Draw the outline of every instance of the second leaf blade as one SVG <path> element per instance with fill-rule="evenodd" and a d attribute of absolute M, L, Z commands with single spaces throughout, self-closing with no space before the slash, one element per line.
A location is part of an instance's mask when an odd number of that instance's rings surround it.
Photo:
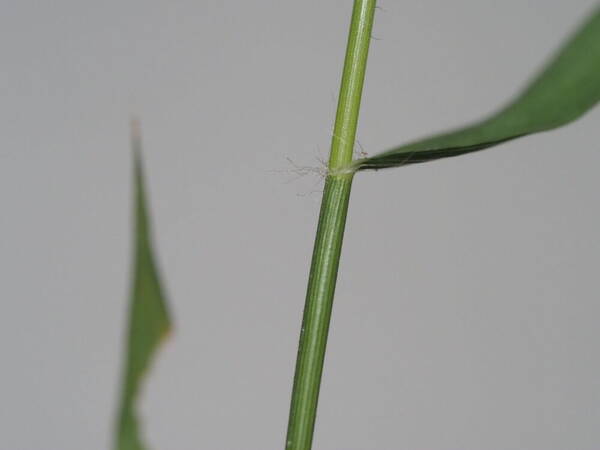
<path fill-rule="evenodd" d="M 513 139 L 530 134 L 552 129 L 566 124 L 578 118 L 600 101 L 600 8 L 596 8 L 591 16 L 558 53 L 555 57 L 524 91 L 513 102 L 493 116 L 476 124 L 406 144 L 369 158 L 356 160 L 350 167 L 354 170 L 379 169 L 423 162 L 459 155 L 488 148 Z"/>

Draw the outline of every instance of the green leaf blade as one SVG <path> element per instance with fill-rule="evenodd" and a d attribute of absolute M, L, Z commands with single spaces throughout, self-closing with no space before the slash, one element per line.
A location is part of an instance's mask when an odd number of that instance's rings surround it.
<path fill-rule="evenodd" d="M 380 169 L 430 161 L 469 153 L 491 147 L 516 138 L 566 125 L 583 115 L 600 100 L 600 8 L 596 8 L 590 18 L 586 21 L 546 67 L 513 102 L 489 118 L 466 127 L 440 134 L 397 147 L 373 157 L 357 160 L 351 165 L 352 170 Z"/>
<path fill-rule="evenodd" d="M 146 450 L 140 435 L 140 426 L 136 406 L 145 376 L 160 345 L 168 335 L 171 329 L 171 322 L 166 300 L 161 284 L 158 269 L 153 254 L 149 216 L 144 184 L 144 179 L 141 158 L 141 143 L 138 125 L 133 123 L 132 143 L 134 154 L 135 186 L 135 225 L 134 236 L 135 244 L 129 310 L 129 320 L 123 381 L 115 440 L 115 450 Z"/>

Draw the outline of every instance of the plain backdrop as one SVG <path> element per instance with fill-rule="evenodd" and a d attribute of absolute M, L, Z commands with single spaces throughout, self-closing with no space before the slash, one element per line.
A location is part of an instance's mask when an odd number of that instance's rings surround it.
<path fill-rule="evenodd" d="M 127 126 L 131 113 L 141 116 L 157 249 L 176 324 L 175 334 L 157 358 L 141 404 L 147 439 L 153 450 L 262 450 L 283 448 L 296 348 L 322 184 L 318 174 L 298 175 L 298 168 L 319 168 L 327 155 L 352 0 L 103 0 L 2 0 L 0 20 L 0 274 L 0 450 L 109 450 L 126 319 L 131 240 L 131 159 Z M 314 448 L 321 450 L 599 450 L 600 392 L 598 270 L 600 266 L 599 215 L 600 108 L 570 126 L 471 155 L 355 177 L 327 355 Z M 469 122 L 495 109 L 516 93 L 596 4 L 594 0 L 381 0 L 377 11 L 358 136 L 363 150 L 372 154 L 426 134 Z"/>

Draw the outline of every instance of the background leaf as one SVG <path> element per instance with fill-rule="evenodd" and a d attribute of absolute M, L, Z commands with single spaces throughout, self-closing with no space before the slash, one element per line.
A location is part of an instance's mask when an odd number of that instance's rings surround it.
<path fill-rule="evenodd" d="M 477 151 L 526 135 L 551 129 L 564 125 L 580 117 L 600 100 L 600 8 L 596 8 L 591 17 L 577 32 L 542 72 L 513 102 L 493 116 L 470 126 L 400 146 L 370 158 L 356 160 L 351 167 L 356 170 L 377 169 L 430 161 Z"/>
<path fill-rule="evenodd" d="M 132 122 L 132 142 L 134 157 L 135 183 L 135 228 L 134 233 L 135 249 L 130 300 L 129 323 L 123 383 L 115 446 L 116 450 L 141 450 L 145 449 L 140 436 L 140 427 L 136 407 L 142 382 L 159 345 L 169 333 L 171 326 L 165 298 L 154 259 L 151 242 L 151 233 L 144 187 L 144 179 L 141 158 L 141 142 L 138 122 Z"/>

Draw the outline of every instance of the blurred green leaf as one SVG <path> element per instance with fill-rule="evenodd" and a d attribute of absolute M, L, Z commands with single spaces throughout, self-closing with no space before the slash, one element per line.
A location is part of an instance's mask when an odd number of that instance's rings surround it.
<path fill-rule="evenodd" d="M 416 163 L 420 163 L 468 153 L 491 147 L 516 138 L 562 126 L 580 117 L 600 100 L 600 8 L 596 8 L 591 16 L 559 52 L 551 62 L 513 102 L 493 116 L 470 126 L 410 143 L 371 157 L 354 161 L 351 167 L 355 170 L 378 169 Z"/>
<path fill-rule="evenodd" d="M 132 124 L 132 143 L 134 155 L 135 185 L 135 227 L 134 234 L 135 244 L 129 309 L 129 324 L 121 400 L 115 443 L 115 450 L 145 450 L 140 435 L 140 425 L 136 409 L 136 405 L 144 377 L 160 344 L 169 333 L 171 325 L 165 299 L 152 249 L 151 234 L 144 184 L 144 179 L 141 158 L 141 139 L 137 123 Z"/>

